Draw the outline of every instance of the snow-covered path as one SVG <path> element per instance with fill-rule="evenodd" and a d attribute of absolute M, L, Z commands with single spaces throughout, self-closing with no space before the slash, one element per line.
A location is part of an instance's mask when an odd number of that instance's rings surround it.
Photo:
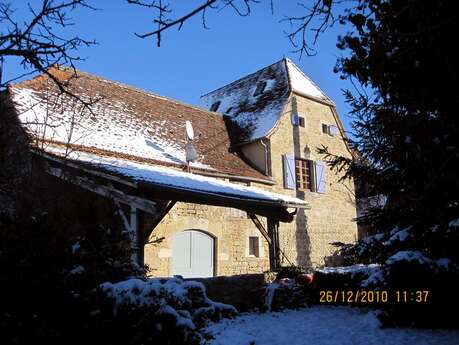
<path fill-rule="evenodd" d="M 365 311 L 360 309 L 347 307 L 317 306 L 317 307 L 298 310 L 292 310 L 276 313 L 254 314 L 243 314 L 233 320 L 223 320 L 219 323 L 210 325 L 206 330 L 215 336 L 215 339 L 208 342 L 209 345 L 269 345 L 273 344 L 286 345 L 303 345 L 307 344 L 320 345 L 377 345 L 397 345 L 401 344 L 430 345 L 459 345 L 459 331 L 406 329 L 379 329 L 379 322 L 372 311 Z"/>

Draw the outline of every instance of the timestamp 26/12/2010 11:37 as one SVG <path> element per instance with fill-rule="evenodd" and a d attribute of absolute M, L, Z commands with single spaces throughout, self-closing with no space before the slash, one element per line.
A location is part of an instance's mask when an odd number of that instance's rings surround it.
<path fill-rule="evenodd" d="M 319 303 L 363 303 L 361 304 L 369 303 L 428 303 L 431 298 L 431 291 L 427 290 L 392 290 L 394 291 L 386 290 L 319 290 Z"/>

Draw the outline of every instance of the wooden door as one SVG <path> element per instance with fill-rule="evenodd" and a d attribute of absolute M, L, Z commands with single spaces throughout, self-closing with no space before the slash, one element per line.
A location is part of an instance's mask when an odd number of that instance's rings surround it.
<path fill-rule="evenodd" d="M 174 236 L 172 249 L 172 275 L 180 275 L 187 278 L 210 277 L 214 275 L 214 239 L 210 236 L 202 232 L 194 230 L 188 230 L 177 234 Z"/>

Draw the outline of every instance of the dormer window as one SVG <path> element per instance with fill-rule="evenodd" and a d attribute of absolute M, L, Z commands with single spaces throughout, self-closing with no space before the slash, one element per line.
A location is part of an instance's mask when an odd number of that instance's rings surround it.
<path fill-rule="evenodd" d="M 221 101 L 216 101 L 218 102 L 213 103 L 210 108 L 210 111 L 215 112 L 217 111 L 221 103 Z"/>
<path fill-rule="evenodd" d="M 267 84 L 266 81 L 261 81 L 259 82 L 258 83 L 256 89 L 253 95 L 255 97 L 263 93 L 265 89 Z"/>

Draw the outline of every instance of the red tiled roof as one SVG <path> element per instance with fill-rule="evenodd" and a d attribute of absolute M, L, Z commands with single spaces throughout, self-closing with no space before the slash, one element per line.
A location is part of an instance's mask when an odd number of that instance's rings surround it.
<path fill-rule="evenodd" d="M 199 157 L 198 162 L 192 165 L 194 171 L 210 172 L 266 180 L 270 179 L 253 168 L 236 154 L 229 152 L 231 143 L 223 117 L 219 113 L 215 113 L 111 81 L 80 71 L 72 78 L 73 70 L 51 68 L 50 72 L 62 81 L 68 81 L 67 90 L 86 101 L 98 100 L 89 109 L 73 97 L 62 93 L 51 79 L 45 75 L 10 86 L 9 90 L 15 103 L 19 117 L 30 133 L 49 142 L 63 144 L 70 143 L 74 149 L 93 152 L 151 164 L 185 167 L 185 120 L 189 121 L 193 124 L 195 135 L 194 145 Z M 44 122 L 45 116 L 48 129 L 44 130 L 44 126 L 36 123 Z M 72 132 L 70 138 L 64 136 Z"/>

